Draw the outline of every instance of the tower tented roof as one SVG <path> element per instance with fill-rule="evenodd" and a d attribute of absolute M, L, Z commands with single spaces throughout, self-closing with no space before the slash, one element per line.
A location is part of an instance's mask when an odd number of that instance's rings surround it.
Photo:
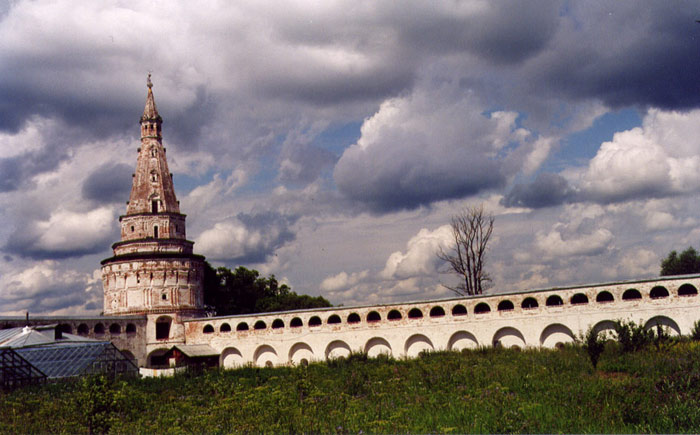
<path fill-rule="evenodd" d="M 141 121 L 152 120 L 163 121 L 158 112 L 152 90 L 152 83 L 150 79 L 150 75 L 149 73 L 147 84 L 148 89 L 146 103 L 142 117 L 141 116 Z"/>
<path fill-rule="evenodd" d="M 179 204 L 176 197 L 172 180 L 169 170 L 160 131 L 161 118 L 157 110 L 151 83 L 149 76 L 146 102 L 143 115 L 141 119 L 142 130 L 141 145 L 138 156 L 136 169 L 132 182 L 132 188 L 127 208 L 126 215 L 150 213 L 174 213 L 179 214 Z"/>

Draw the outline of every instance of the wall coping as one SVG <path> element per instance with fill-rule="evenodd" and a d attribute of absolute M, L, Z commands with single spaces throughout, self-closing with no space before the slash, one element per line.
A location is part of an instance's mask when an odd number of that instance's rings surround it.
<path fill-rule="evenodd" d="M 259 317 L 271 317 L 283 315 L 307 313 L 317 313 L 365 309 L 372 308 L 380 308 L 396 306 L 417 305 L 473 301 L 497 297 L 521 295 L 528 295 L 558 291 L 569 291 L 574 290 L 637 284 L 662 282 L 673 281 L 681 281 L 691 279 L 700 279 L 700 274 L 692 274 L 688 275 L 678 275 L 644 279 L 627 280 L 604 283 L 543 288 L 530 290 L 483 294 L 474 296 L 430 299 L 388 303 L 314 308 L 272 312 L 240 314 L 220 316 L 202 317 L 183 320 L 184 323 L 191 322 L 200 322 L 204 320 L 214 320 Z"/>

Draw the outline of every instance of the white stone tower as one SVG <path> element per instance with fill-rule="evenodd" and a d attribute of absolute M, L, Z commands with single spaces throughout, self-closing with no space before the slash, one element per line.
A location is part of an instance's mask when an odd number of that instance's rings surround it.
<path fill-rule="evenodd" d="M 146 103 L 143 115 L 140 120 L 141 130 L 141 140 L 131 192 L 125 215 L 120 216 L 121 240 L 112 245 L 114 256 L 101 262 L 104 293 L 104 315 L 147 315 L 146 343 L 149 351 L 165 344 L 184 342 L 182 320 L 203 315 L 203 285 L 204 257 L 193 253 L 193 242 L 186 240 L 185 215 L 180 212 L 167 162 L 161 134 L 162 119 L 157 110 L 149 73 Z"/>

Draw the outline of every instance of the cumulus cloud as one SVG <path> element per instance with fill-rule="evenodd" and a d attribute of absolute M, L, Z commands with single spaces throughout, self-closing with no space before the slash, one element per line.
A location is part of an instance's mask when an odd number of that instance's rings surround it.
<path fill-rule="evenodd" d="M 565 221 L 553 225 L 549 231 L 538 231 L 535 236 L 534 245 L 548 258 L 583 256 L 589 256 L 601 254 L 610 247 L 614 238 L 613 234 L 604 224 L 602 217 L 606 215 L 606 211 L 599 206 L 572 205 L 566 208 L 559 217 Z"/>
<path fill-rule="evenodd" d="M 695 192 L 700 190 L 700 154 L 700 126 L 700 111 L 682 113 L 651 110 L 644 119 L 642 127 L 635 128 L 615 134 L 612 141 L 603 143 L 583 175 L 582 188 L 588 198 L 602 202 L 613 202 L 636 198 L 644 198 Z"/>
<path fill-rule="evenodd" d="M 608 230 L 603 228 L 597 229 L 588 234 L 581 234 L 574 238 L 570 238 L 564 239 L 560 230 L 556 228 L 550 232 L 538 234 L 536 238 L 536 244 L 538 248 L 549 255 L 556 256 L 597 255 L 607 248 L 613 239 L 612 233 Z"/>
<path fill-rule="evenodd" d="M 596 154 L 584 168 L 563 171 L 559 174 L 542 172 L 532 182 L 513 186 L 500 203 L 507 207 L 519 207 L 542 208 L 568 203 L 586 201 L 605 204 L 623 202 L 638 199 L 660 198 L 700 192 L 700 139 L 700 111 L 677 112 L 652 109 L 644 117 L 642 126 L 615 133 L 612 140 L 602 143 Z M 661 224 L 660 215 L 654 218 L 655 223 L 650 221 L 650 226 L 656 228 Z"/>
<path fill-rule="evenodd" d="M 323 280 L 320 285 L 320 289 L 324 291 L 335 292 L 342 290 L 346 290 L 351 287 L 356 285 L 367 278 L 369 274 L 368 269 L 360 272 L 354 272 L 350 274 L 344 271 L 337 274 L 338 275 L 331 276 Z"/>
<path fill-rule="evenodd" d="M 619 263 L 607 266 L 604 271 L 604 275 L 609 279 L 614 279 L 636 277 L 636 278 L 657 276 L 659 270 L 660 260 L 659 256 L 655 253 L 647 249 L 642 248 L 635 250 L 627 255 L 620 256 Z"/>
<path fill-rule="evenodd" d="M 9 252 L 34 259 L 74 257 L 99 252 L 118 238 L 115 214 L 111 208 L 102 207 L 85 213 L 74 212 L 69 210 L 59 209 L 51 213 L 47 219 L 25 222 L 11 235 L 5 248 Z"/>
<path fill-rule="evenodd" d="M 384 269 L 380 272 L 380 276 L 385 279 L 404 279 L 418 276 L 435 274 L 440 266 L 441 262 L 436 255 L 439 249 L 447 247 L 452 239 L 452 231 L 450 225 L 444 225 L 432 231 L 425 228 L 422 229 L 407 242 L 407 248 L 405 252 L 397 251 L 391 254 L 387 260 Z"/>
<path fill-rule="evenodd" d="M 94 274 L 83 273 L 62 267 L 56 262 L 47 260 L 36 264 L 28 268 L 4 274 L 0 278 L 0 305 L 2 313 L 6 315 L 22 315 L 27 311 L 34 314 L 82 314 L 87 313 L 94 314 L 102 308 L 102 295 L 101 282 L 98 271 Z"/>
<path fill-rule="evenodd" d="M 278 249 L 295 238 L 295 234 L 290 230 L 290 226 L 296 219 L 272 213 L 251 215 L 247 214 L 239 214 L 236 218 L 216 223 L 214 227 L 202 232 L 196 240 L 197 250 L 212 260 L 243 263 L 262 263 Z"/>
<path fill-rule="evenodd" d="M 500 187 L 505 183 L 508 173 L 503 156 L 508 154 L 507 145 L 522 138 L 526 133 L 515 125 L 517 114 L 510 112 L 495 112 L 486 117 L 476 100 L 469 93 L 454 98 L 454 93 L 459 91 L 452 86 L 447 85 L 436 89 L 418 89 L 410 95 L 387 100 L 371 118 L 366 119 L 361 129 L 361 136 L 357 143 L 346 149 L 335 167 L 334 178 L 341 192 L 351 198 L 370 205 L 378 210 L 410 209 L 439 200 L 464 197 L 490 188 Z"/>

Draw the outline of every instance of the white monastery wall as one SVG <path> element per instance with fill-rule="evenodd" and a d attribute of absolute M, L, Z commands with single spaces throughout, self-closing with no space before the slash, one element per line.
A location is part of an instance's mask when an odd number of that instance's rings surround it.
<path fill-rule="evenodd" d="M 571 342 L 591 327 L 612 332 L 614 320 L 627 320 L 653 327 L 660 323 L 672 335 L 689 334 L 695 322 L 700 319 L 700 275 L 648 280 L 482 296 L 476 297 L 357 307 L 330 308 L 250 315 L 202 318 L 185 320 L 185 344 L 207 344 L 220 353 L 220 366 L 233 367 L 250 363 L 259 366 L 293 364 L 346 356 L 352 351 L 363 351 L 374 357 L 382 352 L 395 357 L 413 357 L 425 350 L 453 350 L 481 346 L 554 347 L 561 343 Z M 152 344 L 150 348 L 155 354 L 166 349 Z"/>

